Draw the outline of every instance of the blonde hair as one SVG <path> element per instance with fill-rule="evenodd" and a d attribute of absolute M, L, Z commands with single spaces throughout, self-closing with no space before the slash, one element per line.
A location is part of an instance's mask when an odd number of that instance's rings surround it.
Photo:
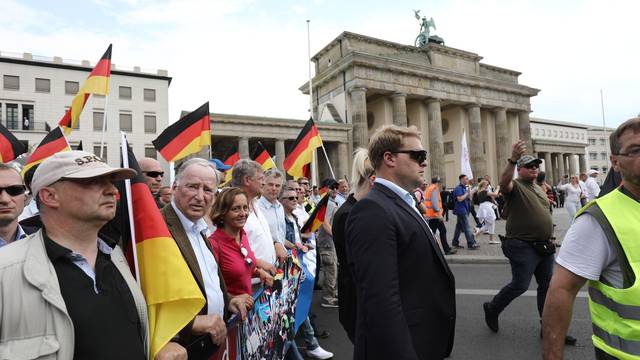
<path fill-rule="evenodd" d="M 352 171 L 351 177 L 352 181 L 351 186 L 354 192 L 357 192 L 367 185 L 368 180 L 370 176 L 374 174 L 374 169 L 369 158 L 369 154 L 367 149 L 359 147 L 354 151 Z"/>
<path fill-rule="evenodd" d="M 386 125 L 377 129 L 370 139 L 369 148 L 368 146 L 369 157 L 374 169 L 379 169 L 383 162 L 383 157 L 386 152 L 393 152 L 399 150 L 405 137 L 413 137 L 420 138 L 420 133 L 415 126 L 406 127 L 402 127 L 395 125 Z"/>

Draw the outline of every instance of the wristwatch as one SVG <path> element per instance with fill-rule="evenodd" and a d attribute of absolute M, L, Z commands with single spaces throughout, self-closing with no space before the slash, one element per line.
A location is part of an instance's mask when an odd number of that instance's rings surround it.
<path fill-rule="evenodd" d="M 517 161 L 514 161 L 510 158 L 507 159 L 507 160 L 510 164 L 515 165 L 517 165 Z"/>

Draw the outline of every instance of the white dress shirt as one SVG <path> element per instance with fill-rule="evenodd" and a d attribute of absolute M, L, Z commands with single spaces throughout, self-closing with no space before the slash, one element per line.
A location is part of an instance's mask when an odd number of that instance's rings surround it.
<path fill-rule="evenodd" d="M 208 315 L 218 315 L 222 317 L 224 313 L 224 299 L 220 284 L 220 280 L 218 276 L 218 266 L 213 254 L 205 244 L 211 234 L 205 221 L 201 218 L 194 223 L 185 216 L 177 207 L 173 201 L 171 203 L 187 235 L 198 262 L 199 267 L 204 283 L 208 307 L 207 312 Z"/>
<path fill-rule="evenodd" d="M 274 264 L 276 258 L 274 245 L 268 222 L 262 213 L 257 199 L 254 198 L 250 207 L 250 212 L 244 227 L 244 229 L 247 235 L 247 238 L 256 258 L 271 264 Z"/>
<path fill-rule="evenodd" d="M 587 200 L 589 201 L 593 200 L 597 198 L 600 192 L 600 187 L 597 183 L 594 177 L 589 177 L 585 182 Z"/>
<path fill-rule="evenodd" d="M 261 211 L 268 223 L 273 242 L 277 242 L 283 244 L 286 234 L 285 215 L 283 205 L 277 200 L 272 204 L 266 197 L 262 196 L 258 201 Z"/>

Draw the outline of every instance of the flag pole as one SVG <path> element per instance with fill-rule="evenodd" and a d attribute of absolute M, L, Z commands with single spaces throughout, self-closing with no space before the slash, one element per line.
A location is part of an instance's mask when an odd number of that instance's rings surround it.
<path fill-rule="evenodd" d="M 103 122 L 101 138 L 100 151 L 100 158 L 104 158 L 104 146 L 105 140 L 106 128 L 107 110 L 109 97 L 109 93 L 107 93 L 105 99 L 105 105 L 103 115 Z M 127 161 L 128 163 L 128 158 Z"/>
<path fill-rule="evenodd" d="M 311 63 L 310 40 L 310 20 L 308 19 L 306 20 L 307 26 L 307 59 L 308 73 L 309 95 L 309 110 L 310 118 L 313 119 L 314 118 L 313 105 L 313 95 L 312 76 Z M 310 165 L 311 174 L 311 178 L 310 180 L 312 185 L 317 185 L 318 171 L 318 158 L 317 151 L 314 150 L 312 154 L 312 161 Z"/>
<path fill-rule="evenodd" d="M 607 143 L 607 136 L 606 129 L 605 114 L 603 96 L 603 90 L 601 89 L 600 88 L 601 106 L 602 119 L 602 123 L 603 129 L 602 127 L 604 137 L 605 139 L 605 149 L 607 156 L 607 160 L 609 157 L 609 147 Z"/>
<path fill-rule="evenodd" d="M 321 145 L 324 154 L 327 161 L 327 164 L 329 168 L 331 175 L 333 179 L 337 179 L 336 178 L 334 173 L 329 159 L 325 148 L 323 143 L 322 146 Z"/>
<path fill-rule="evenodd" d="M 137 254 L 135 232 L 135 225 L 133 215 L 132 203 L 131 188 L 131 180 L 126 178 L 125 183 L 125 188 L 127 203 L 130 227 L 131 245 L 135 271 L 136 281 L 140 287 L 141 284 L 138 261 Z M 121 131 L 121 149 L 123 165 L 124 168 L 129 168 L 128 147 L 125 133 Z"/>

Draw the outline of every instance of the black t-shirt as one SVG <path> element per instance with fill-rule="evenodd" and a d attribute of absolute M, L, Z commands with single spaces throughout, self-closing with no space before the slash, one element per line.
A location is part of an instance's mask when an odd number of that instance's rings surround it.
<path fill-rule="evenodd" d="M 50 239 L 43 230 L 44 241 L 47 254 L 55 269 L 63 298 L 74 327 L 74 359 L 134 359 L 145 360 L 145 356 L 140 324 L 135 302 L 126 282 L 111 260 L 111 255 L 98 250 L 95 266 L 95 288 L 93 279 L 79 267 L 72 262 L 74 255 L 71 250 L 62 246 Z"/>

